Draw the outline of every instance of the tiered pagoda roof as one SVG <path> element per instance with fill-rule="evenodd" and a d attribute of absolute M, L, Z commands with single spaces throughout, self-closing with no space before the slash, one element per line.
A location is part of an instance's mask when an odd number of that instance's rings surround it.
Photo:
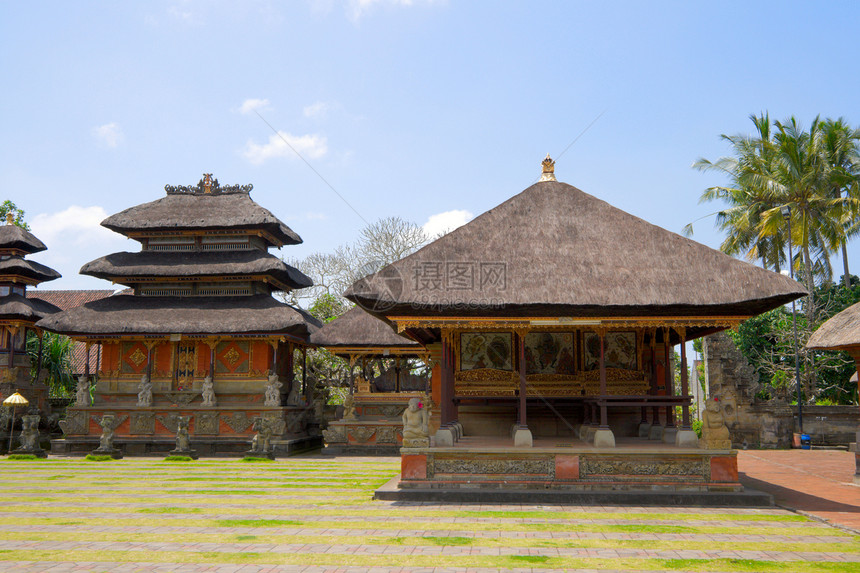
<path fill-rule="evenodd" d="M 9 213 L 6 225 L 0 226 L 0 321 L 7 323 L 27 323 L 32 324 L 44 317 L 61 311 L 58 307 L 37 298 L 27 298 L 25 288 L 60 278 L 60 274 L 47 266 L 25 259 L 25 256 L 46 250 L 45 245 L 28 231 L 13 224 L 13 217 Z"/>
<path fill-rule="evenodd" d="M 222 186 L 208 174 L 195 186 L 165 187 L 167 197 L 128 209 L 105 219 L 101 225 L 141 242 L 142 251 L 113 253 L 85 264 L 80 273 L 127 285 L 133 292 L 86 303 L 79 307 L 65 311 L 40 325 L 53 331 L 80 336 L 184 334 L 286 334 L 304 342 L 320 324 L 311 315 L 274 299 L 271 293 L 312 286 L 312 280 L 268 251 L 268 247 L 302 243 L 301 238 L 270 212 L 256 204 L 249 196 L 252 186 Z"/>

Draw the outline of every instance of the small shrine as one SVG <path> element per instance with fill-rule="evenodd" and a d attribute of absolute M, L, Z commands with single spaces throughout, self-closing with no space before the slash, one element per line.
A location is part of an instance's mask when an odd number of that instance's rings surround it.
<path fill-rule="evenodd" d="M 264 426 L 275 454 L 286 454 L 320 446 L 319 424 L 304 381 L 303 357 L 310 336 L 321 324 L 308 313 L 277 300 L 272 294 L 310 286 L 312 280 L 267 250 L 303 242 L 299 236 L 271 213 L 250 199 L 251 185 L 223 186 L 208 173 L 196 186 L 165 186 L 166 196 L 107 217 L 101 225 L 141 243 L 141 251 L 113 253 L 85 264 L 80 273 L 127 286 L 131 292 L 92 301 L 41 320 L 39 327 L 67 335 L 88 346 L 99 345 L 98 364 L 87 363 L 79 382 L 76 400 L 61 423 L 65 436 L 52 442 L 53 453 L 88 453 L 109 435 L 111 447 L 127 455 L 168 453 L 179 441 L 203 455 L 228 455 L 246 452 L 257 429 Z"/>
<path fill-rule="evenodd" d="M 801 297 L 806 291 L 791 279 L 754 266 L 650 224 L 555 178 L 553 161 L 547 155 L 540 180 L 517 195 L 408 256 L 353 284 L 344 296 L 388 323 L 400 334 L 422 344 L 431 354 L 433 407 L 426 427 L 430 446 L 419 446 L 424 420 L 414 411 L 407 418 L 413 446 L 401 449 L 402 470 L 397 491 L 387 493 L 397 499 L 438 499 L 454 490 L 488 493 L 509 490 L 573 492 L 660 492 L 678 497 L 695 491 L 706 504 L 711 492 L 743 492 L 738 479 L 736 452 L 720 440 L 720 417 L 711 415 L 708 439 L 701 444 L 691 426 L 685 342 L 738 325 L 743 320 Z M 673 359 L 676 346 L 680 354 L 680 381 L 673 379 Z"/>
<path fill-rule="evenodd" d="M 852 379 L 858 380 L 858 395 L 860 395 L 860 302 L 845 309 L 833 316 L 821 325 L 810 337 L 806 345 L 808 350 L 842 350 L 847 352 L 855 362 L 857 372 Z M 860 426 L 856 432 L 856 439 L 854 452 L 855 456 L 855 468 L 854 483 L 860 485 Z"/>
<path fill-rule="evenodd" d="M 60 274 L 47 266 L 25 259 L 26 256 L 46 250 L 46 246 L 28 231 L 14 224 L 14 216 L 9 212 L 5 225 L 0 226 L 0 402 L 18 391 L 29 401 L 29 408 L 47 414 L 49 409 L 47 388 L 41 370 L 41 361 L 36 366 L 35 378 L 31 375 L 32 365 L 26 346 L 28 332 L 35 332 L 39 337 L 41 357 L 42 330 L 34 326 L 40 319 L 61 311 L 56 306 L 38 298 L 27 296 L 27 288 L 59 278 Z M 0 430 L 5 431 L 8 421 Z"/>
<path fill-rule="evenodd" d="M 397 454 L 402 444 L 402 415 L 411 399 L 417 399 L 430 408 L 429 391 L 429 374 L 414 371 L 428 369 L 429 353 L 418 343 L 395 333 L 390 326 L 358 307 L 354 307 L 311 335 L 311 342 L 326 349 L 349 362 L 351 375 L 358 366 L 360 374 L 351 380 L 350 392 L 345 401 L 343 415 L 324 430 L 325 444 L 324 454 L 371 454 L 376 455 Z"/>

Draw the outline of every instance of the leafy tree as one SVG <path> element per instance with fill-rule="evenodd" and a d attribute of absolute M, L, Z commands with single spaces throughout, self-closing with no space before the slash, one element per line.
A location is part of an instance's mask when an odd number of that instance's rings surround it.
<path fill-rule="evenodd" d="M 76 387 L 76 382 L 73 375 L 72 361 L 73 341 L 67 336 L 43 331 L 42 342 L 41 370 L 46 376 L 46 382 L 52 396 L 64 397 L 73 395 Z M 35 376 L 39 358 L 39 340 L 35 333 L 30 332 L 27 341 L 27 350 L 31 359 L 32 375 Z"/>
<path fill-rule="evenodd" d="M 29 230 L 29 226 L 24 219 L 25 211 L 17 207 L 15 203 L 10 200 L 4 200 L 0 206 L 0 220 L 5 223 L 8 213 L 12 213 L 14 217 L 13 223 L 18 226 L 26 230 Z"/>

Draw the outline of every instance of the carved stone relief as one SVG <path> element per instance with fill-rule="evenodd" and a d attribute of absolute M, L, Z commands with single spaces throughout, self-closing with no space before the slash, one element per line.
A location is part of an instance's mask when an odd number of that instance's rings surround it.
<path fill-rule="evenodd" d="M 195 418 L 194 431 L 195 435 L 203 434 L 207 434 L 211 435 L 219 433 L 219 417 L 217 412 L 205 412 L 203 413 L 198 413 Z"/>
<path fill-rule="evenodd" d="M 222 415 L 221 418 L 234 432 L 241 433 L 247 430 L 252 425 L 253 421 L 245 412 L 235 412 L 231 415 Z"/>
<path fill-rule="evenodd" d="M 708 458 L 685 460 L 672 460 L 660 461 L 645 459 L 631 459 L 596 457 L 580 457 L 580 471 L 583 478 L 598 478 L 603 477 L 614 480 L 622 480 L 626 478 L 637 478 L 643 476 L 651 476 L 655 479 L 683 476 L 687 478 L 697 477 L 705 480 L 709 478 L 710 468 Z"/>
<path fill-rule="evenodd" d="M 155 430 L 155 415 L 151 412 L 144 412 L 140 413 L 135 413 L 131 415 L 130 432 L 132 435 L 139 434 L 154 434 Z"/>
<path fill-rule="evenodd" d="M 178 426 L 178 415 L 173 413 L 165 415 L 157 415 L 156 418 L 167 430 L 174 434 L 177 432 Z"/>
<path fill-rule="evenodd" d="M 393 426 L 382 426 L 377 429 L 376 436 L 376 444 L 396 444 L 396 432 L 397 428 Z"/>
<path fill-rule="evenodd" d="M 347 442 L 347 438 L 342 428 L 336 427 L 331 427 L 322 431 L 324 439 L 327 444 L 338 444 Z"/>
<path fill-rule="evenodd" d="M 545 458 L 513 459 L 434 459 L 434 472 L 445 474 L 515 475 L 522 476 L 532 476 L 542 479 L 554 479 L 555 466 L 553 457 Z"/>
<path fill-rule="evenodd" d="M 64 435 L 87 434 L 88 432 L 88 423 L 89 419 L 87 413 L 84 411 L 68 409 L 64 420 L 60 420 L 59 423 Z"/>

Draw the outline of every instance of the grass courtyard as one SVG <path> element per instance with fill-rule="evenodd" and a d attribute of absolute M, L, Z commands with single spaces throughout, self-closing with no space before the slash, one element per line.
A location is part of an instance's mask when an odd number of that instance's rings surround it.
<path fill-rule="evenodd" d="M 257 464 L 234 460 L 203 460 L 192 462 L 168 462 L 158 459 L 128 459 L 101 463 L 69 458 L 32 461 L 0 460 L 0 571 L 175 571 L 179 572 L 346 571 L 370 570 L 380 573 L 399 571 L 597 570 L 798 572 L 821 571 L 860 572 L 860 537 L 781 509 L 733 509 L 411 504 L 372 501 L 372 492 L 399 472 L 399 458 L 325 458 L 310 455 Z"/>

